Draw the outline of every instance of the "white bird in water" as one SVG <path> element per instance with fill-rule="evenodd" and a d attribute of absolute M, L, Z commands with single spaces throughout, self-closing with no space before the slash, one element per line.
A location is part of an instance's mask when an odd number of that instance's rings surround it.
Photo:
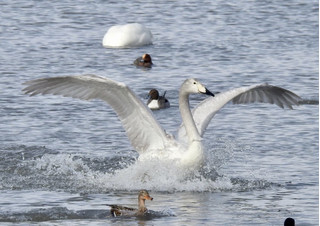
<path fill-rule="evenodd" d="M 236 104 L 259 102 L 275 104 L 282 108 L 286 107 L 292 109 L 292 105 L 299 105 L 300 97 L 288 90 L 279 87 L 266 84 L 260 84 L 233 89 L 213 95 L 205 86 L 195 79 L 188 79 L 184 81 L 180 88 L 179 95 L 179 107 L 182 119 L 182 123 L 178 130 L 178 139 L 176 139 L 165 131 L 156 120 L 150 110 L 134 93 L 129 87 L 122 83 L 94 75 L 80 75 L 78 76 L 72 76 L 45 78 L 38 79 L 26 82 L 27 87 L 22 90 L 27 94 L 33 95 L 42 94 L 48 94 L 59 95 L 76 98 L 84 100 L 100 99 L 108 103 L 114 109 L 122 124 L 133 147 L 139 154 L 139 160 L 143 161 L 143 158 L 156 157 L 162 160 L 171 159 L 175 160 L 179 167 L 190 170 L 198 170 L 204 162 L 204 152 L 202 144 L 202 137 L 210 121 L 217 111 L 230 101 Z M 189 95 L 198 93 L 212 96 L 207 98 L 195 107 L 191 113 L 189 102 Z"/>
<path fill-rule="evenodd" d="M 107 32 L 104 36 L 102 42 L 103 46 L 106 47 L 118 47 L 116 48 L 123 47 L 137 47 L 152 44 L 153 36 L 150 30 L 143 25 L 138 23 L 131 23 L 127 24 L 121 25 L 116 25 L 109 28 Z"/>

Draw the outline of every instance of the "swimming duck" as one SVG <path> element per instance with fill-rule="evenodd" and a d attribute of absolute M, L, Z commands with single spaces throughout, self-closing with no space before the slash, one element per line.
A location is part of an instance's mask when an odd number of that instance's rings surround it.
<path fill-rule="evenodd" d="M 122 216 L 141 216 L 145 214 L 148 210 L 145 205 L 145 200 L 153 200 L 153 199 L 149 194 L 147 190 L 142 190 L 139 192 L 138 199 L 138 209 L 134 208 L 127 207 L 118 205 L 107 205 L 111 207 L 111 208 L 110 212 L 113 217 Z"/>
<path fill-rule="evenodd" d="M 151 68 L 153 64 L 152 61 L 151 56 L 149 54 L 146 54 L 142 55 L 142 57 L 137 58 L 134 62 L 135 65 L 138 66 Z"/>
<path fill-rule="evenodd" d="M 169 102 L 165 97 L 166 92 L 165 91 L 163 96 L 160 96 L 158 90 L 154 89 L 151 89 L 148 94 L 149 98 L 147 104 L 147 105 L 150 109 L 155 110 L 162 109 L 170 107 L 170 103 Z"/>

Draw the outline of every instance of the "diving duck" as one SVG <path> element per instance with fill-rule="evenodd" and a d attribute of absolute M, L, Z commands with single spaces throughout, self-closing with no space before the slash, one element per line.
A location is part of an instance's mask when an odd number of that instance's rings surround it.
<path fill-rule="evenodd" d="M 147 190 L 142 190 L 139 192 L 138 199 L 138 210 L 137 208 L 133 208 L 116 205 L 107 205 L 111 207 L 111 208 L 110 212 L 113 217 L 122 216 L 143 216 L 148 210 L 145 205 L 145 200 L 153 200 L 153 199 L 149 194 Z"/>
<path fill-rule="evenodd" d="M 164 92 L 163 96 L 160 96 L 158 90 L 154 89 L 151 89 L 148 94 L 149 98 L 147 104 L 147 105 L 151 110 L 155 110 L 167 108 L 171 107 L 169 102 L 165 97 L 166 92 Z"/>
<path fill-rule="evenodd" d="M 137 58 L 134 62 L 135 65 L 138 66 L 144 67 L 151 68 L 153 64 L 152 61 L 151 56 L 149 54 L 145 54 L 143 55 L 142 56 L 142 57 Z"/>

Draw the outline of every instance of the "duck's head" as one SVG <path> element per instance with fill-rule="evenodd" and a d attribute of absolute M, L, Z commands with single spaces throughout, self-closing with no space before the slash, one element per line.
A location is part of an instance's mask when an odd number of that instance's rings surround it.
<path fill-rule="evenodd" d="M 180 89 L 180 92 L 187 94 L 195 94 L 197 93 L 204 94 L 212 96 L 214 96 L 214 94 L 208 90 L 205 86 L 195 79 L 194 78 L 190 78 L 190 79 L 185 80 Z"/>
<path fill-rule="evenodd" d="M 153 200 L 153 199 L 149 194 L 147 190 L 141 190 L 139 193 L 139 194 L 138 198 L 144 200 Z"/>
<path fill-rule="evenodd" d="M 148 95 L 150 99 L 154 100 L 158 100 L 159 98 L 159 94 L 158 90 L 154 89 L 152 89 L 150 90 Z"/>
<path fill-rule="evenodd" d="M 152 60 L 150 55 L 148 54 L 144 54 L 142 57 L 142 59 L 144 63 L 148 63 L 152 64 Z"/>

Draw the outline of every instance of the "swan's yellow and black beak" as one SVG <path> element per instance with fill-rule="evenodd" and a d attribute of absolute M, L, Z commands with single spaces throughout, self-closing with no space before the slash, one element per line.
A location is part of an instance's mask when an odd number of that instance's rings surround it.
<path fill-rule="evenodd" d="M 197 84 L 198 88 L 198 92 L 202 94 L 210 95 L 211 96 L 216 96 L 211 92 L 206 88 L 206 87 L 199 83 Z"/>
<path fill-rule="evenodd" d="M 205 93 L 203 94 L 209 95 L 214 97 L 215 95 L 206 88 L 205 89 Z"/>

